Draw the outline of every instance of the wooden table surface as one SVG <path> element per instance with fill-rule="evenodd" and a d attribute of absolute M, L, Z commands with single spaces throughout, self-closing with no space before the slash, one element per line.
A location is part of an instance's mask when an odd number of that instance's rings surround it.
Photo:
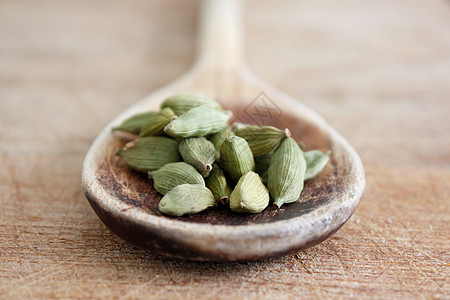
<path fill-rule="evenodd" d="M 240 297 L 260 299 L 347 297 L 408 298 L 449 298 L 450 172 L 450 3 L 443 0 L 397 0 L 247 1 L 245 18 L 246 58 L 251 69 L 261 77 L 320 113 L 350 141 L 361 156 L 365 167 L 367 186 L 358 210 L 343 228 L 327 241 L 305 251 L 265 261 L 242 263 L 195 263 L 161 257 L 123 241 L 108 230 L 91 209 L 80 188 L 80 176 L 83 158 L 96 135 L 119 112 L 148 93 L 178 77 L 190 67 L 195 55 L 195 28 L 199 3 L 195 1 L 174 1 L 2 0 L 0 7 L 0 298 L 146 298 L 150 297 L 191 299 Z"/>

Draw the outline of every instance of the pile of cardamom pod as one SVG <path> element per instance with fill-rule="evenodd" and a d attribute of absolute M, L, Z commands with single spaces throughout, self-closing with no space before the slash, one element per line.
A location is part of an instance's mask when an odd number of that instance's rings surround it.
<path fill-rule="evenodd" d="M 172 216 L 178 216 L 200 212 L 212 206 L 228 204 L 232 211 L 240 213 L 259 213 L 268 206 L 271 198 L 277 209 L 284 204 L 298 201 L 305 181 L 317 175 L 328 162 L 330 152 L 324 153 L 316 150 L 304 152 L 296 141 L 291 137 L 288 129 L 281 130 L 272 126 L 259 126 L 240 123 L 228 124 L 233 114 L 229 111 L 224 111 L 219 103 L 213 99 L 202 95 L 190 94 L 180 94 L 169 97 L 162 102 L 160 111 L 138 114 L 124 121 L 120 126 L 113 128 L 113 131 L 122 131 L 140 136 L 116 151 L 129 167 L 148 174 L 153 181 L 154 188 L 163 195 L 158 207 L 160 212 Z"/>

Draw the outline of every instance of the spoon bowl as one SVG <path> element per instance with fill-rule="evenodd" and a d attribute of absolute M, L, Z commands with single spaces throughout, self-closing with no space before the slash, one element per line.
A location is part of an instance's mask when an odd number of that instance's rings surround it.
<path fill-rule="evenodd" d="M 241 62 L 239 16 L 239 1 L 206 0 L 201 27 L 200 58 L 191 70 L 178 80 L 155 92 L 126 110 L 106 126 L 94 142 L 85 159 L 82 176 L 82 186 L 85 194 L 94 210 L 107 227 L 127 241 L 168 256 L 192 260 L 221 261 L 233 261 L 254 260 L 282 255 L 312 246 L 326 239 L 339 229 L 355 211 L 365 186 L 364 173 L 359 156 L 344 138 L 318 115 L 300 103 L 253 76 Z M 146 175 L 128 168 L 115 154 L 115 149 L 124 145 L 128 140 L 112 135 L 111 129 L 133 114 L 151 110 L 158 110 L 163 99 L 177 93 L 201 93 L 216 99 L 227 109 L 234 112 L 233 121 L 262 125 L 272 125 L 282 129 L 289 128 L 293 138 L 302 143 L 305 151 L 316 149 L 324 151 L 331 150 L 330 162 L 318 176 L 305 182 L 305 187 L 298 202 L 285 205 L 280 209 L 269 207 L 259 214 L 236 214 L 224 208 L 213 208 L 197 214 L 178 217 L 167 217 L 158 212 L 158 203 L 162 196 L 156 192 Z"/>

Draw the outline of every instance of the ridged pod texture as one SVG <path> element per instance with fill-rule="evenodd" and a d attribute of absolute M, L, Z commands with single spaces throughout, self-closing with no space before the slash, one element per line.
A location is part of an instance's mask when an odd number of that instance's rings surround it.
<path fill-rule="evenodd" d="M 234 212 L 243 213 L 258 213 L 264 210 L 268 206 L 270 198 L 269 193 L 267 189 L 262 182 L 258 174 L 254 172 L 250 171 L 241 177 L 238 182 L 230 197 L 230 207 Z"/>
<path fill-rule="evenodd" d="M 180 153 L 184 161 L 189 164 L 195 167 L 200 173 L 203 177 L 207 177 L 212 169 L 212 165 L 215 159 L 215 149 L 212 143 L 203 137 L 194 137 L 192 138 L 186 138 L 181 140 L 179 148 Z"/>
<path fill-rule="evenodd" d="M 164 129 L 165 133 L 173 137 L 199 137 L 218 132 L 227 126 L 227 123 L 233 114 L 229 111 L 225 111 L 207 105 L 203 105 L 194 108 L 182 114 L 176 119 L 170 122 Z"/>
<path fill-rule="evenodd" d="M 307 167 L 306 168 L 305 176 L 305 180 L 313 178 L 321 172 L 328 162 L 331 151 L 324 153 L 318 150 L 311 150 L 313 151 L 308 151 L 303 153 L 306 163 Z"/>
<path fill-rule="evenodd" d="M 158 169 L 158 170 L 149 172 L 149 176 L 153 179 L 154 184 L 154 188 L 160 193 L 164 195 L 175 187 L 182 184 L 197 184 L 205 186 L 204 178 L 199 174 L 195 168 L 188 164 L 183 162 L 177 162 L 175 163 L 169 163 Z"/>
<path fill-rule="evenodd" d="M 210 189 L 213 194 L 216 201 L 219 202 L 226 203 L 229 201 L 229 197 L 232 191 L 228 184 L 225 176 L 223 172 L 217 164 L 214 164 L 209 176 L 205 179 L 206 187 Z"/>
<path fill-rule="evenodd" d="M 210 207 L 215 205 L 214 197 L 209 189 L 201 185 L 183 184 L 175 187 L 166 194 L 160 201 L 158 208 L 161 213 L 172 216 L 180 216 L 186 214 L 191 214 L 200 212 Z"/>
<path fill-rule="evenodd" d="M 154 116 L 158 113 L 156 112 L 147 112 L 145 113 L 137 114 L 127 119 L 118 126 L 113 128 L 112 130 L 115 131 L 122 131 L 138 135 L 143 125 Z"/>
<path fill-rule="evenodd" d="M 156 135 L 161 135 L 164 133 L 163 130 L 166 125 L 169 124 L 172 119 L 175 115 L 171 108 L 163 108 L 148 120 L 142 127 L 139 134 L 142 137 Z"/>
<path fill-rule="evenodd" d="M 216 160 L 219 160 L 220 156 L 220 151 L 223 141 L 229 136 L 234 134 L 231 129 L 230 127 L 225 127 L 225 128 L 209 137 L 209 139 L 213 144 L 215 148 L 216 152 Z"/>
<path fill-rule="evenodd" d="M 279 145 L 282 140 L 287 137 L 291 137 L 288 128 L 283 131 L 275 127 L 271 126 L 263 126 L 251 125 L 235 129 L 234 132 L 237 136 L 244 138 L 248 143 L 251 149 L 254 156 L 258 156 L 263 155 L 269 152 Z"/>
<path fill-rule="evenodd" d="M 253 171 L 255 166 L 253 155 L 248 144 L 244 139 L 237 136 L 230 136 L 225 139 L 222 145 L 221 149 L 220 162 L 221 165 L 232 180 L 234 184 L 245 174 L 250 171 Z"/>
<path fill-rule="evenodd" d="M 120 156 L 124 160 L 126 164 L 132 168 L 142 172 L 146 172 L 158 169 L 168 163 L 177 162 L 181 160 L 181 157 L 178 150 L 178 142 L 170 138 L 157 136 L 140 138 L 128 143 L 125 148 L 117 150 L 116 155 Z"/>
<path fill-rule="evenodd" d="M 185 112 L 189 111 L 191 109 L 202 105 L 206 105 L 220 109 L 222 109 L 221 105 L 215 100 L 211 98 L 204 95 L 198 94 L 176 94 L 165 99 L 161 104 L 161 108 L 169 107 L 173 110 L 176 115 L 180 115 Z"/>
<path fill-rule="evenodd" d="M 268 188 L 273 199 L 275 206 L 280 207 L 286 203 L 291 203 L 298 200 L 303 189 L 306 164 L 302 151 L 295 141 L 295 140 L 289 137 L 283 140 L 279 146 L 275 151 L 272 157 L 270 166 L 268 170 Z"/>

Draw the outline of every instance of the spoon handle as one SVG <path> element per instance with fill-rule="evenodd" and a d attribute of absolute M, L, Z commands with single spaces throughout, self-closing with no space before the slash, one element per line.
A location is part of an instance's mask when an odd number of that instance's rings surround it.
<path fill-rule="evenodd" d="M 243 37 L 242 30 L 242 0 L 203 0 L 199 30 L 199 37 L 197 57 L 197 64 L 205 68 L 222 71 L 235 70 L 241 66 L 242 62 L 242 41 Z"/>

